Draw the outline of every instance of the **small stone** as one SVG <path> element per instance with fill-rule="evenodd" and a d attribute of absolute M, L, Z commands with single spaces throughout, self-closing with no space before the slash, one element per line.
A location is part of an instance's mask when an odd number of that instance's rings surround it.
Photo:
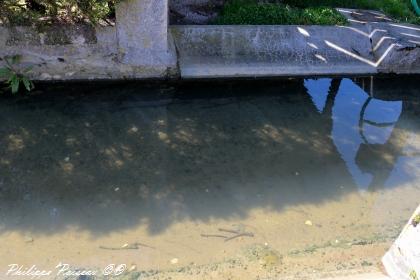
<path fill-rule="evenodd" d="M 136 268 L 136 265 L 132 265 L 129 270 L 129 271 L 133 271 L 136 270 L 137 266 Z"/>
<path fill-rule="evenodd" d="M 117 192 L 121 189 L 118 187 L 117 187 L 113 189 L 115 190 L 113 191 Z"/>
<path fill-rule="evenodd" d="M 165 141 L 169 139 L 167 138 L 169 138 L 167 134 L 163 132 L 158 132 L 158 135 L 159 139 Z"/>
<path fill-rule="evenodd" d="M 66 162 L 69 162 L 71 160 L 69 159 L 71 158 L 68 157 L 64 158 L 65 163 Z"/>
<path fill-rule="evenodd" d="M 177 264 L 178 262 L 178 258 L 174 258 L 170 260 L 170 263 L 173 264 Z"/>
<path fill-rule="evenodd" d="M 40 77 L 42 81 L 43 80 L 48 80 L 52 78 L 52 76 L 50 74 L 46 73 L 42 73 Z"/>
<path fill-rule="evenodd" d="M 67 77 L 70 77 L 74 75 L 76 72 L 69 72 L 65 73 L 66 78 Z"/>
<path fill-rule="evenodd" d="M 313 225 L 312 221 L 308 220 L 306 220 L 305 223 L 305 225 L 310 226 L 312 226 Z"/>
<path fill-rule="evenodd" d="M 34 241 L 32 237 L 30 236 L 25 236 L 24 241 L 27 243 L 32 243 Z"/>

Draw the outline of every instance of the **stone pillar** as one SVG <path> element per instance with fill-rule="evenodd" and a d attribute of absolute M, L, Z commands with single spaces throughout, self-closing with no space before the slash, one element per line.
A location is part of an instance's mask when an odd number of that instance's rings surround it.
<path fill-rule="evenodd" d="M 116 24 L 118 45 L 121 62 L 135 66 L 140 66 L 158 68 L 173 67 L 176 63 L 175 52 L 168 31 L 168 0 L 121 0 L 116 8 Z"/>

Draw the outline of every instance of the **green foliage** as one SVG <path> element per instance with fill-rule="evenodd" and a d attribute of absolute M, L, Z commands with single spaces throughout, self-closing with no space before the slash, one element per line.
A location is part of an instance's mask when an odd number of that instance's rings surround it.
<path fill-rule="evenodd" d="M 26 76 L 30 69 L 30 67 L 22 71 L 17 70 L 14 66 L 20 62 L 20 56 L 16 55 L 15 56 L 7 57 L 3 58 L 7 65 L 3 68 L 0 68 L 0 79 L 5 79 L 6 83 L 11 90 L 12 94 L 15 94 L 19 92 L 20 85 L 22 84 L 27 91 L 31 91 L 34 87 L 33 82 Z"/>
<path fill-rule="evenodd" d="M 380 0 L 382 1 L 374 0 L 284 0 L 284 3 L 298 7 L 302 8 L 323 6 L 328 7 L 355 8 L 353 9 L 368 9 L 377 10 L 381 11 L 390 16 L 400 21 L 420 24 L 420 17 L 416 16 L 414 9 L 411 4 L 409 0 Z"/>
<path fill-rule="evenodd" d="M 114 10 L 114 6 L 117 0 L 0 0 L 0 21 L 7 24 L 16 25 L 29 25 L 35 23 L 51 23 L 62 22 L 66 23 L 83 22 L 97 23 L 101 19 L 105 19 L 113 16 Z"/>
<path fill-rule="evenodd" d="M 216 19 L 215 24 L 255 24 L 259 25 L 272 24 L 295 24 L 304 25 L 308 24 L 323 25 L 331 25 L 338 24 L 342 25 L 346 24 L 346 19 L 338 12 L 332 8 L 322 7 L 310 7 L 302 9 L 293 7 L 287 5 L 264 3 L 264 4 L 249 0 L 232 0 L 226 4 L 222 12 L 221 16 Z"/>
<path fill-rule="evenodd" d="M 416 16 L 413 8 L 409 0 L 307 0 L 287 0 L 277 1 L 282 4 L 258 3 L 258 0 L 230 0 L 224 7 L 221 16 L 215 20 L 215 24 L 316 24 L 318 25 L 345 24 L 346 20 L 334 8 L 338 7 L 347 8 L 379 10 L 392 17 L 400 21 L 420 24 L 420 17 Z"/>
<path fill-rule="evenodd" d="M 415 270 L 413 270 L 409 273 L 411 274 L 409 275 L 411 279 L 416 280 L 418 280 L 417 274 Z"/>
<path fill-rule="evenodd" d="M 415 228 L 419 223 L 420 225 L 420 214 L 417 214 L 413 219 L 411 222 L 411 223 Z"/>

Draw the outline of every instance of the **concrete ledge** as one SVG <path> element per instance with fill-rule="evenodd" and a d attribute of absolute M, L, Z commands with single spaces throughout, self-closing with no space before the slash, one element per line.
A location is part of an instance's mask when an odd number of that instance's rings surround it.
<path fill-rule="evenodd" d="M 170 64 L 128 64 L 121 61 L 119 53 L 115 26 L 92 29 L 79 28 L 72 30 L 64 29 L 61 34 L 41 32 L 30 27 L 8 28 L 0 27 L 0 57 L 17 54 L 22 56 L 21 68 L 32 67 L 30 78 L 34 80 L 86 80 L 131 79 L 166 78 L 176 65 L 175 57 Z M 0 67 L 5 64 L 1 60 Z M 68 37 L 62 34 L 70 34 Z"/>
<path fill-rule="evenodd" d="M 292 77 L 307 76 L 348 75 L 372 75 L 377 73 L 370 68 L 365 66 L 360 67 L 349 65 L 341 65 L 333 66 L 335 70 L 331 70 L 331 66 L 318 65 L 320 66 L 304 65 L 288 65 L 272 63 L 233 63 L 230 65 L 222 63 L 218 61 L 214 62 L 204 59 L 193 63 L 180 64 L 181 77 L 187 79 L 191 79 L 195 78 L 199 79 L 214 78 L 242 78 L 253 77 L 258 78 L 283 77 L 294 76 Z"/>
<path fill-rule="evenodd" d="M 118 27 L 107 27 L 71 26 L 51 27 L 41 30 L 29 27 L 0 28 L 0 57 L 18 54 L 23 58 L 20 68 L 31 67 L 30 78 L 34 80 L 94 80 L 207 78 L 272 77 L 283 76 L 356 75 L 372 75 L 380 73 L 420 74 L 420 27 L 413 25 L 403 25 L 390 22 L 366 22 L 357 20 L 349 26 L 214 26 L 172 26 L 168 29 L 163 18 L 157 19 L 153 28 L 158 31 L 149 30 L 142 25 L 142 18 L 133 13 L 126 21 L 121 20 Z M 136 31 L 134 21 L 143 26 L 140 33 Z M 134 4 L 146 0 L 132 0 Z M 167 5 L 162 5 L 161 10 L 165 11 Z M 0 61 L 0 67 L 4 66 L 4 61 Z M 137 35 L 144 39 L 139 42 Z M 120 9 L 120 19 L 124 15 Z M 161 35 L 152 36 L 157 31 Z M 353 14 L 350 9 L 346 14 Z"/>
<path fill-rule="evenodd" d="M 108 79 L 129 79 L 166 78 L 172 75 L 177 66 L 175 49 L 168 32 L 168 0 L 153 1 L 147 0 L 127 0 L 116 5 L 116 26 L 95 28 L 86 24 L 32 27 L 0 27 L 0 58 L 12 55 L 19 55 L 23 58 L 21 65 L 14 65 L 22 68 L 31 67 L 30 78 L 34 80 L 77 80 Z M 0 61 L 0 68 L 4 65 L 4 61 Z"/>
<path fill-rule="evenodd" d="M 366 23 L 350 26 L 178 26 L 172 26 L 171 31 L 174 37 L 178 52 L 178 59 L 182 78 L 253 77 L 320 75 L 370 75 L 380 73 L 420 73 L 420 46 L 406 40 L 393 31 L 396 27 L 388 23 Z M 420 32 L 413 28 L 406 25 L 403 29 L 411 32 L 411 36 L 420 36 Z M 398 43 L 394 41 L 387 42 L 387 32 L 399 39 Z"/>
<path fill-rule="evenodd" d="M 347 28 L 332 26 L 172 26 L 171 30 L 175 40 L 179 56 L 179 63 L 182 77 L 189 78 L 264 76 L 345 74 L 377 74 L 376 68 L 369 64 L 358 60 L 339 51 L 328 45 L 329 43 L 358 53 L 368 60 L 375 60 L 371 50 L 370 40 L 361 34 Z"/>

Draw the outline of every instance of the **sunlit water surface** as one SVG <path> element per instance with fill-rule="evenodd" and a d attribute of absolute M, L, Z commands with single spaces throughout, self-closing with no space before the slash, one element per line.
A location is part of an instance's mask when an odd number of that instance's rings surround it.
<path fill-rule="evenodd" d="M 61 261 L 75 268 L 102 269 L 109 264 L 126 264 L 131 271 L 127 279 L 217 279 L 302 279 L 381 270 L 380 260 L 420 201 L 420 94 L 414 78 L 394 79 L 334 79 L 325 78 L 287 81 L 206 83 L 170 85 L 56 85 L 27 97 L 1 97 L 0 107 L 0 275 L 5 275 L 11 263 L 52 271 Z"/>

